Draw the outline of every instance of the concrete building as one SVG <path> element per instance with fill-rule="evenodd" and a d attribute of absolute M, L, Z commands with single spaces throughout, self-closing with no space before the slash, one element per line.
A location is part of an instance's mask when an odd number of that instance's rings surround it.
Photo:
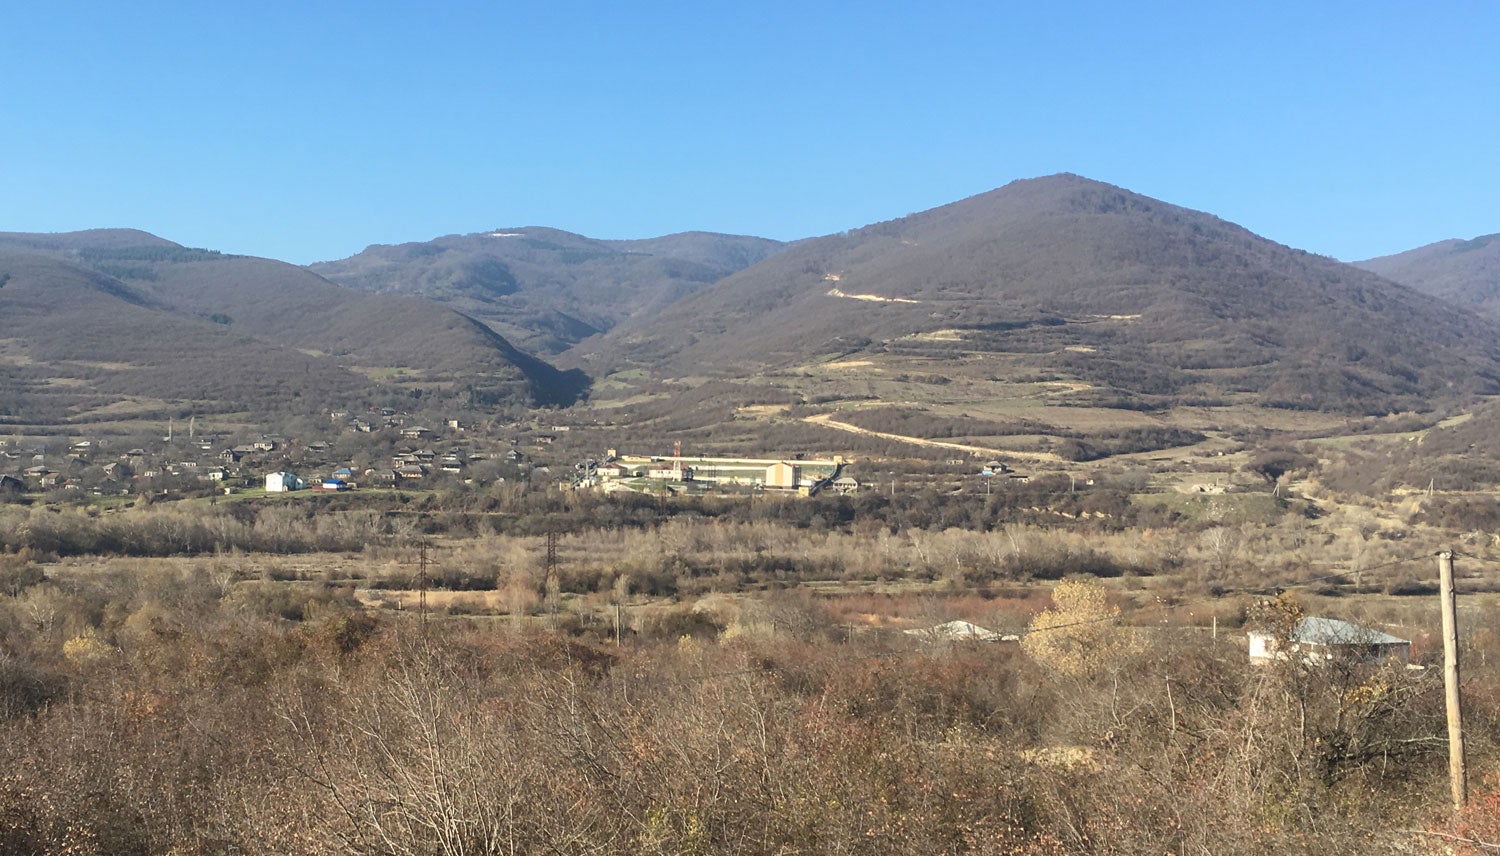
<path fill-rule="evenodd" d="M 794 489 L 798 487 L 801 475 L 801 467 L 784 461 L 780 461 L 767 467 L 763 483 L 766 488 L 785 489 Z"/>

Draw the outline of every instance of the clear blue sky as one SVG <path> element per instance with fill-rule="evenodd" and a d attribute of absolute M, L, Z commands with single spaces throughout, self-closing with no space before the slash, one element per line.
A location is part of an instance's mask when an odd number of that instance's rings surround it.
<path fill-rule="evenodd" d="M 130 225 L 185 244 L 306 262 L 348 256 L 367 246 L 508 226 L 547 225 L 604 238 L 644 237 L 692 229 L 797 238 L 851 228 L 949 202 L 1020 178 L 1069 171 L 1221 216 L 1281 242 L 1347 260 L 1394 252 L 1440 239 L 1500 232 L 1500 3 L 1466 3 L 987 3 L 787 2 L 576 3 L 544 2 L 358 3 L 9 3 L 0 63 L 0 230 L 33 232 Z"/>

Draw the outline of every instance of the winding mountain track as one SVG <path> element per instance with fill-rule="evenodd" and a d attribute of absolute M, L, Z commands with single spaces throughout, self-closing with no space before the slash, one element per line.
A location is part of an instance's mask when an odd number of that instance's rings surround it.
<path fill-rule="evenodd" d="M 818 414 L 802 418 L 804 422 L 862 435 L 927 447 L 954 450 L 981 456 L 1031 460 L 1032 461 L 1059 462 L 1063 460 L 1053 453 L 1020 451 L 933 440 L 872 430 L 833 420 L 833 414 Z"/>

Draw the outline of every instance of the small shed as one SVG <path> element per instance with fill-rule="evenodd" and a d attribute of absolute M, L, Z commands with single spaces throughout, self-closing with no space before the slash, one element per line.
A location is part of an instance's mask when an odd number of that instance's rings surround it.
<path fill-rule="evenodd" d="M 1393 659 L 1405 664 L 1410 658 L 1410 641 L 1370 628 L 1339 619 L 1323 617 L 1305 617 L 1298 622 L 1284 640 L 1269 631 L 1253 631 L 1248 634 L 1250 659 L 1255 663 L 1300 657 L 1309 662 L 1380 662 Z"/>

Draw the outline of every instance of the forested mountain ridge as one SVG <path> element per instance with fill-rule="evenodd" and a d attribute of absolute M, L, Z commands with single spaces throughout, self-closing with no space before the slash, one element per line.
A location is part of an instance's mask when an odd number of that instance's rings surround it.
<path fill-rule="evenodd" d="M 565 373 L 519 351 L 481 323 L 427 301 L 361 294 L 338 286 L 288 263 L 189 248 L 132 230 L 97 230 L 56 235 L 0 234 L 0 335 L 4 340 L 11 416 L 46 421 L 83 418 L 89 413 L 125 407 L 123 401 L 196 401 L 208 409 L 264 409 L 301 396 L 335 405 L 379 395 L 404 395 L 418 389 L 460 389 L 466 401 L 480 404 L 571 403 L 587 385 L 580 372 Z"/>
<path fill-rule="evenodd" d="M 479 319 L 521 347 L 539 354 L 557 354 L 583 339 L 608 330 L 626 319 L 647 316 L 726 276 L 777 253 L 784 245 L 764 238 L 689 232 L 642 240 L 598 240 L 551 228 L 519 227 L 396 245 L 375 245 L 350 258 L 311 265 L 308 269 L 346 287 L 375 293 L 415 295 L 430 298 Z"/>
<path fill-rule="evenodd" d="M 203 319 L 186 318 L 162 309 L 145 295 L 111 277 L 72 262 L 44 255 L 0 249 L 0 414 L 6 423 L 52 424 L 77 420 L 166 416 L 172 412 L 169 401 L 197 401 L 199 412 L 278 408 L 279 401 L 345 400 L 371 392 L 366 379 L 341 369 L 333 360 L 309 355 L 232 331 L 229 327 Z"/>
<path fill-rule="evenodd" d="M 1489 235 L 1467 240 L 1446 240 L 1397 254 L 1360 261 L 1355 265 L 1422 292 L 1477 311 L 1493 320 L 1500 320 L 1500 235 Z"/>
<path fill-rule="evenodd" d="M 784 368 L 835 357 L 898 352 L 942 358 L 1007 361 L 1137 399 L 1243 401 L 1284 407 L 1382 413 L 1500 389 L 1500 337 L 1495 327 L 1457 309 L 1365 271 L 1272 242 L 1221 219 L 1071 174 L 1023 181 L 918 214 L 792 245 L 781 254 L 741 271 L 647 319 L 630 323 L 578 350 L 597 375 L 628 367 L 650 367 L 665 376 Z"/>

